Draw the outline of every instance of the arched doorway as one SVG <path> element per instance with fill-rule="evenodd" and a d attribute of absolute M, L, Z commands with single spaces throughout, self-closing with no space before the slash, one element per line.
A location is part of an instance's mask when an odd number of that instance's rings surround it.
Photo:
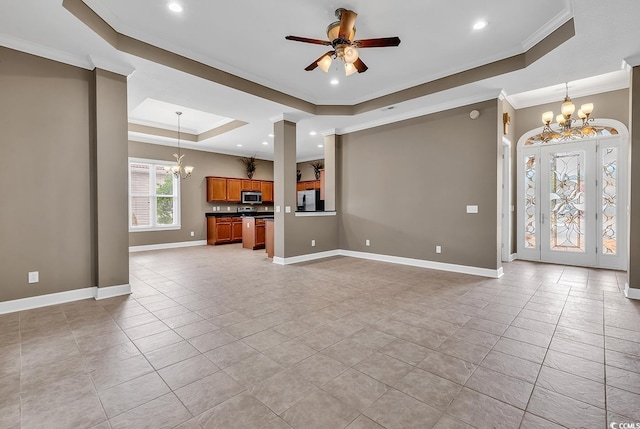
<path fill-rule="evenodd" d="M 590 267 L 627 269 L 628 139 L 628 130 L 622 123 L 612 120 L 599 120 L 582 133 L 559 133 L 552 135 L 545 133 L 543 127 L 530 131 L 520 138 L 517 148 L 517 193 L 518 207 L 517 230 L 517 253 L 519 259 Z"/>

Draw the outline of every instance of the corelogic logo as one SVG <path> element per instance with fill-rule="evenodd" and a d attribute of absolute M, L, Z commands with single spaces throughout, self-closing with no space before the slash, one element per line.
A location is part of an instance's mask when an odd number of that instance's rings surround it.
<path fill-rule="evenodd" d="M 632 423 L 623 423 L 612 422 L 609 426 L 610 429 L 640 429 L 640 422 Z"/>

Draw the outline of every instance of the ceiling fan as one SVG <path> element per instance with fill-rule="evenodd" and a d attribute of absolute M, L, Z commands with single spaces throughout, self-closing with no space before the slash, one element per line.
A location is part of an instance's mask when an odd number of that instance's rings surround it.
<path fill-rule="evenodd" d="M 334 50 L 328 51 L 304 69 L 307 71 L 312 71 L 317 67 L 326 72 L 328 71 L 333 59 L 338 58 L 345 61 L 345 73 L 348 76 L 356 72 L 361 73 L 365 72 L 368 68 L 364 62 L 359 58 L 358 48 L 365 48 L 398 46 L 401 42 L 398 37 L 394 37 L 354 40 L 356 31 L 355 24 L 357 12 L 340 8 L 335 11 L 335 15 L 340 20 L 330 24 L 327 28 L 327 33 L 328 41 L 316 39 L 294 36 L 286 36 L 285 39 L 295 41 L 321 45 L 332 46 Z"/>

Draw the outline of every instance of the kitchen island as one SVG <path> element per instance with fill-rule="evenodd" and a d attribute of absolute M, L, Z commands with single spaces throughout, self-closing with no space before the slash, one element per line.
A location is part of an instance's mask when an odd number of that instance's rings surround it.
<path fill-rule="evenodd" d="M 242 220 L 243 224 L 242 231 L 242 238 L 243 248 L 254 250 L 265 248 L 266 238 L 266 223 L 267 219 L 273 219 L 273 216 L 264 215 L 260 216 L 245 216 Z"/>

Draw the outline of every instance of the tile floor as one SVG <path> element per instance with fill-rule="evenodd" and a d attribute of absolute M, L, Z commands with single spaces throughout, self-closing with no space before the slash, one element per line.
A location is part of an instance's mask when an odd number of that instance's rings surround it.
<path fill-rule="evenodd" d="M 131 254 L 132 296 L 100 301 L 86 301 L 0 316 L 0 428 L 192 428 L 359 428 L 523 428 L 606 428 L 610 422 L 640 422 L 640 304 L 622 297 L 625 273 L 521 262 L 506 264 L 504 277 L 497 280 L 348 258 L 336 258 L 285 267 L 271 264 L 260 251 L 252 252 L 230 245 Z"/>

